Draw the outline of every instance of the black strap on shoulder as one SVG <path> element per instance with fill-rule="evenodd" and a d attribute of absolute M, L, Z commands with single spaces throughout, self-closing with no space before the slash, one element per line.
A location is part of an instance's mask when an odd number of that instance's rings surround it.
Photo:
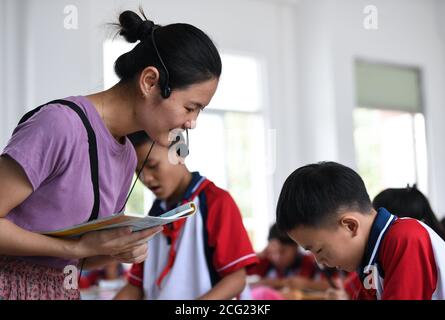
<path fill-rule="evenodd" d="M 88 137 L 90 165 L 94 196 L 94 202 L 90 217 L 89 217 L 88 221 L 91 221 L 97 219 L 100 206 L 99 178 L 98 158 L 97 151 L 97 147 L 96 136 L 92 127 L 88 119 L 82 109 L 78 105 L 71 101 L 65 100 L 60 99 L 49 102 L 34 109 L 28 112 L 23 116 L 19 122 L 20 124 L 26 121 L 30 118 L 36 113 L 43 107 L 50 104 L 59 104 L 64 105 L 75 111 L 80 118 L 87 132 Z"/>

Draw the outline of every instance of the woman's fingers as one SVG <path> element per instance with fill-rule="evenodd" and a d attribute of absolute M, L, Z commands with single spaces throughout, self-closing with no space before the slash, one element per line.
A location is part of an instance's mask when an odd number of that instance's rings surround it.
<path fill-rule="evenodd" d="M 112 256 L 122 262 L 123 260 L 127 263 L 138 263 L 135 261 L 144 261 L 147 256 L 148 245 L 146 244 L 136 247 L 129 251 L 122 252 Z"/>
<path fill-rule="evenodd" d="M 146 243 L 150 237 L 161 231 L 162 231 L 162 227 L 155 227 L 157 228 L 152 228 L 145 230 L 129 234 L 107 241 L 104 245 L 110 249 L 112 254 L 119 252 L 125 251 L 134 246 L 140 244 Z"/>
<path fill-rule="evenodd" d="M 148 248 L 148 246 L 149 245 L 145 244 L 129 249 L 131 250 L 127 250 L 120 252 L 114 256 L 122 258 L 134 258 L 143 254 L 147 252 Z"/>
<path fill-rule="evenodd" d="M 125 263 L 129 263 L 136 264 L 141 263 L 147 259 L 147 254 L 146 254 L 139 256 L 139 257 L 127 259 L 122 258 L 114 257 L 118 262 Z"/>
<path fill-rule="evenodd" d="M 162 231 L 164 227 L 155 227 L 157 228 L 152 228 L 132 233 L 133 234 L 127 235 L 126 235 L 115 240 L 118 241 L 122 247 L 135 244 L 136 243 L 141 242 L 145 242 L 149 240 L 149 238 Z"/>
<path fill-rule="evenodd" d="M 158 227 L 152 228 L 137 232 L 132 233 L 131 228 L 128 227 L 118 228 L 110 230 L 99 231 L 88 233 L 81 237 L 78 247 L 81 252 L 78 256 L 107 255 L 114 255 L 134 249 L 136 247 L 147 243 L 150 238 L 164 229 L 160 226 Z"/>

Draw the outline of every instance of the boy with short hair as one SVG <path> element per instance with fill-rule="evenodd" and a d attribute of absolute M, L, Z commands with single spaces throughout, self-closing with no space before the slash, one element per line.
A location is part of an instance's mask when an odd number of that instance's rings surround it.
<path fill-rule="evenodd" d="M 327 266 L 340 268 L 347 271 L 357 271 L 367 293 L 377 299 L 445 299 L 445 242 L 430 228 L 418 220 L 407 218 L 397 218 L 385 209 L 374 210 L 364 184 L 359 175 L 350 168 L 334 162 L 321 162 L 299 168 L 287 178 L 281 191 L 277 207 L 277 223 L 280 229 L 288 233 L 293 240 L 314 253 L 318 262 Z"/>
<path fill-rule="evenodd" d="M 117 294 L 116 299 L 184 299 L 230 299 L 236 297 L 244 290 L 246 278 L 245 268 L 258 262 L 242 222 L 241 214 L 235 202 L 228 192 L 219 188 L 212 182 L 196 172 L 191 173 L 183 162 L 183 158 L 174 158 L 178 145 L 167 148 L 155 145 L 146 164 L 142 170 L 141 180 L 157 197 L 148 215 L 157 216 L 181 204 L 191 201 L 195 203 L 197 211 L 193 216 L 172 223 L 166 226 L 161 235 L 153 238 L 148 244 L 149 257 L 144 263 L 133 265 L 129 273 L 128 284 Z M 152 141 L 145 133 L 139 132 L 128 137 L 135 147 L 138 158 L 137 171 L 141 168 Z"/>

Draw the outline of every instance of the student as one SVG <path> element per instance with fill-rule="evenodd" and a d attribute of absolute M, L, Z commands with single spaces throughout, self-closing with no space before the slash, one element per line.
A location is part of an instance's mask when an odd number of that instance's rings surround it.
<path fill-rule="evenodd" d="M 377 212 L 372 206 L 364 184 L 359 175 L 351 169 L 335 162 L 322 162 L 302 167 L 294 171 L 285 182 L 280 195 L 277 207 L 277 224 L 281 230 L 288 232 L 289 236 L 306 249 L 311 250 L 319 263 L 349 271 L 357 270 L 364 288 L 368 294 L 377 299 L 445 299 L 445 242 L 428 226 L 414 219 L 398 218 L 382 207 Z"/>
<path fill-rule="evenodd" d="M 372 201 L 373 208 L 377 210 L 382 207 L 398 217 L 407 217 L 416 219 L 422 221 L 437 233 L 443 239 L 445 239 L 445 234 L 440 223 L 433 212 L 428 200 L 417 188 L 414 183 L 413 187 L 401 188 L 388 188 L 379 193 Z M 349 275 L 344 284 L 339 286 L 340 290 L 335 290 L 329 289 L 327 295 L 329 299 L 366 299 L 366 292 L 362 292 L 363 287 L 356 272 Z M 343 288 L 345 292 L 340 292 Z"/>
<path fill-rule="evenodd" d="M 373 201 L 373 207 L 377 210 L 381 207 L 385 208 L 390 212 L 399 217 L 410 217 L 422 221 L 435 231 L 441 238 L 445 240 L 445 232 L 441 224 L 434 213 L 428 200 L 422 192 L 418 190 L 414 183 L 413 187 L 401 188 L 393 188 L 385 189 L 376 196 Z"/>
<path fill-rule="evenodd" d="M 259 264 L 249 268 L 249 274 L 262 276 L 258 282 L 252 284 L 253 287 L 266 286 L 279 290 L 286 288 L 305 290 L 325 290 L 330 287 L 329 281 L 327 280 L 326 276 L 317 264 L 315 259 L 312 254 L 305 254 L 299 247 L 286 233 L 280 232 L 275 224 L 269 229 L 268 243 L 267 247 L 259 256 L 260 260 Z M 252 295 L 255 296 L 255 290 L 252 290 Z M 333 278 L 339 275 L 332 274 Z"/>
<path fill-rule="evenodd" d="M 128 228 L 90 233 L 77 240 L 58 239 L 40 235 L 38 231 L 65 228 L 99 217 L 109 216 L 123 209 L 136 165 L 136 154 L 126 135 L 141 130 L 148 132 L 158 144 L 168 146 L 169 131 L 174 128 L 190 129 L 200 112 L 210 101 L 216 90 L 221 71 L 221 61 L 217 50 L 208 36 L 192 25 L 177 23 L 165 26 L 159 26 L 131 11 L 125 11 L 119 15 L 120 34 L 129 42 L 141 41 L 131 50 L 119 57 L 115 64 L 115 70 L 121 81 L 109 90 L 86 96 L 75 96 L 47 104 L 17 127 L 0 158 L 0 298 L 5 299 L 79 299 L 79 290 L 64 288 L 64 266 L 78 263 L 79 259 L 90 258 L 85 261 L 84 268 L 98 267 L 113 260 L 124 262 L 141 262 L 147 257 L 146 243 L 140 242 L 161 229 L 148 230 L 132 234 Z"/>
<path fill-rule="evenodd" d="M 228 192 L 221 189 L 197 172 L 191 173 L 181 161 L 172 161 L 171 156 L 176 154 L 176 145 L 174 144 L 169 148 L 155 146 L 149 161 L 143 169 L 141 181 L 157 196 L 149 213 L 155 217 L 185 202 L 194 201 L 198 210 L 193 216 L 173 223 L 164 228 L 162 235 L 149 241 L 150 259 L 140 264 L 134 264 L 129 272 L 128 283 L 115 298 L 119 299 L 232 299 L 244 290 L 246 274 L 245 268 L 257 262 L 256 255 L 253 250 L 246 231 L 243 225 L 241 215 L 237 206 Z M 138 169 L 142 166 L 143 158 L 151 144 L 144 132 L 130 136 L 138 156 Z"/>

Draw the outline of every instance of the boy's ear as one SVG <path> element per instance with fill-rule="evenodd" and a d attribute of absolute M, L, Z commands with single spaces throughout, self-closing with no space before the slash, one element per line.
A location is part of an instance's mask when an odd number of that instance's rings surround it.
<path fill-rule="evenodd" d="M 345 215 L 341 217 L 340 222 L 341 227 L 345 228 L 348 232 L 352 233 L 352 236 L 356 236 L 358 234 L 358 230 L 360 225 L 360 221 L 354 216 L 350 215 Z"/>

